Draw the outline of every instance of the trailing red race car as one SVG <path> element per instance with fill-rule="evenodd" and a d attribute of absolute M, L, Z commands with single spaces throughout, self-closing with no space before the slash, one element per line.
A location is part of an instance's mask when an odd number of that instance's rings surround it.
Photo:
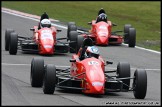
<path fill-rule="evenodd" d="M 90 38 L 86 38 L 83 40 L 81 45 L 77 43 L 79 48 L 79 46 L 81 46 L 78 52 L 77 53 L 72 55 L 72 59 L 70 59 L 71 64 L 70 68 L 64 69 L 59 69 L 54 66 L 56 65 L 48 64 L 44 64 L 44 60 L 41 58 L 33 58 L 31 64 L 31 77 L 30 75 L 31 82 L 31 86 L 34 87 L 42 87 L 43 85 L 43 90 L 44 94 L 53 94 L 55 90 L 55 87 L 69 90 L 71 89 L 78 90 L 82 90 L 83 93 L 92 94 L 105 94 L 106 91 L 111 92 L 129 91 L 133 91 L 134 93 L 135 98 L 140 99 L 144 99 L 146 95 L 147 87 L 147 75 L 145 70 L 141 69 L 137 69 L 135 72 L 133 77 L 130 77 L 130 64 L 126 62 L 119 62 L 116 70 L 108 70 L 110 71 L 105 70 L 105 66 L 113 63 L 109 61 L 104 61 L 102 57 L 100 56 L 99 51 L 97 47 L 93 46 L 93 42 Z M 133 79 L 133 83 L 131 88 L 130 86 L 130 80 Z M 115 75 L 111 76 L 109 74 L 115 73 Z M 80 34 L 77 39 L 79 39 Z"/>
<path fill-rule="evenodd" d="M 55 52 L 62 53 L 67 53 L 69 49 L 68 43 L 63 43 L 60 41 L 58 40 L 67 39 L 65 38 L 56 38 L 56 34 L 59 32 L 61 32 L 62 31 L 57 29 L 53 26 L 51 26 L 51 23 L 49 19 L 48 20 L 48 16 L 45 12 L 41 17 L 41 18 L 40 22 L 38 26 L 34 26 L 34 28 L 29 29 L 34 32 L 32 37 L 23 37 L 19 35 L 12 29 L 7 29 L 5 33 L 5 50 L 8 51 L 9 51 L 9 53 L 13 55 L 17 54 L 17 50 L 21 50 L 25 52 L 39 52 L 37 53 L 45 55 L 49 54 L 51 55 L 55 53 Z"/>
<path fill-rule="evenodd" d="M 88 36 L 94 41 L 96 45 L 105 45 L 122 44 L 123 42 L 123 41 L 129 45 L 129 47 L 135 47 L 136 41 L 136 32 L 135 28 L 131 28 L 133 27 L 129 24 L 125 24 L 124 28 L 124 34 L 122 35 L 116 34 L 123 31 L 116 31 L 112 32 L 112 26 L 116 26 L 118 25 L 114 24 L 109 20 L 107 20 L 107 16 L 104 10 L 102 9 L 101 9 L 98 14 L 98 16 L 96 20 L 92 20 L 92 22 L 87 23 L 89 24 L 93 27 L 90 28 L 92 29 L 88 31 L 81 29 L 81 31 L 78 30 L 76 25 L 75 22 L 69 22 L 68 25 L 67 36 L 68 40 L 73 40 L 73 36 L 77 36 L 78 34 L 84 36 L 82 37 L 86 37 Z"/>

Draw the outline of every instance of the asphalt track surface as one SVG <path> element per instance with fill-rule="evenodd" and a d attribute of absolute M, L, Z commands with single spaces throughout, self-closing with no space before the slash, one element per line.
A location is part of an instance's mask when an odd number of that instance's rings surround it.
<path fill-rule="evenodd" d="M 136 48 L 130 48 L 124 45 L 119 46 L 115 46 L 99 47 L 100 53 L 105 60 L 113 61 L 114 64 L 105 68 L 108 69 L 116 69 L 118 62 L 123 61 L 129 62 L 131 66 L 131 75 L 133 75 L 136 68 L 146 69 L 148 81 L 147 92 L 145 99 L 141 100 L 135 99 L 132 91 L 128 92 L 107 93 L 104 95 L 86 95 L 80 92 L 71 91 L 67 91 L 56 88 L 56 89 L 53 95 L 44 95 L 42 88 L 35 88 L 31 87 L 30 82 L 30 64 L 33 57 L 41 57 L 45 60 L 45 64 L 54 64 L 57 66 L 66 67 L 70 65 L 69 59 L 71 58 L 72 53 L 62 54 L 56 54 L 52 56 L 43 56 L 36 54 L 25 54 L 20 51 L 15 55 L 9 55 L 9 52 L 4 50 L 4 36 L 6 28 L 11 28 L 15 30 L 19 34 L 25 36 L 31 36 L 32 32 L 28 30 L 39 22 L 29 19 L 27 19 L 1 12 L 2 17 L 1 22 L 2 22 L 1 35 L 1 51 L 2 57 L 1 66 L 2 66 L 1 71 L 1 81 L 2 79 L 1 97 L 2 105 L 66 105 L 95 105 L 93 106 L 117 105 L 161 105 L 161 59 L 161 52 L 160 54 L 143 50 Z M 66 37 L 66 29 L 61 29 L 63 28 L 55 27 L 62 30 L 59 34 L 58 32 L 57 37 Z"/>

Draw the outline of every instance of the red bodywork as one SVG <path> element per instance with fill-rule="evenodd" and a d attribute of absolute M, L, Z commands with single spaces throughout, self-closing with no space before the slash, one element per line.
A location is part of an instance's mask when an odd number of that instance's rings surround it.
<path fill-rule="evenodd" d="M 102 45 L 117 44 L 121 44 L 123 41 L 123 37 L 118 35 L 112 35 L 111 32 L 112 25 L 111 21 L 107 21 L 107 23 L 103 21 L 96 23 L 96 21 L 94 20 L 92 20 L 92 26 L 90 32 L 89 30 L 90 34 L 89 35 L 85 34 L 83 34 L 84 37 L 89 36 L 93 39 L 91 40 L 94 40 L 96 45 Z"/>
<path fill-rule="evenodd" d="M 48 28 L 44 28 L 37 30 L 38 28 L 38 26 L 34 26 L 35 31 L 34 32 L 34 40 L 38 45 L 39 54 L 53 54 L 55 50 L 54 51 L 54 46 L 56 43 L 56 35 L 57 31 L 56 31 L 55 27 Z"/>
<path fill-rule="evenodd" d="M 70 72 L 71 76 L 74 76 L 79 75 L 81 76 L 76 76 L 80 79 L 82 79 L 81 85 L 80 83 L 81 88 L 85 88 L 86 89 L 81 91 L 84 93 L 95 94 L 102 94 L 106 93 L 104 91 L 105 82 L 104 67 L 104 62 L 100 55 L 98 59 L 97 59 L 93 57 L 89 58 L 87 58 L 83 60 L 80 61 L 79 58 L 79 53 L 80 55 L 79 51 L 78 54 L 74 54 L 71 58 L 76 60 L 76 62 L 72 62 L 71 64 L 71 68 Z"/>

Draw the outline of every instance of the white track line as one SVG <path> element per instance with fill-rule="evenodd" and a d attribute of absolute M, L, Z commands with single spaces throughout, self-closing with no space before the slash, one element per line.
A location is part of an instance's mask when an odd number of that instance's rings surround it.
<path fill-rule="evenodd" d="M 31 66 L 31 64 L 18 64 L 6 63 L 2 63 L 3 66 Z M 144 69 L 147 71 L 160 71 L 160 69 Z M 71 66 L 66 66 L 54 65 L 57 67 L 67 68 Z M 115 70 L 117 68 L 111 67 L 106 67 L 107 69 L 111 69 Z M 131 70 L 136 70 L 138 68 L 131 68 Z"/>
<path fill-rule="evenodd" d="M 31 66 L 31 64 L 18 64 L 6 63 L 1 63 L 2 65 L 7 66 Z M 57 67 L 61 67 L 66 68 L 71 66 L 64 66 L 54 65 Z"/>
<path fill-rule="evenodd" d="M 11 13 L 7 11 L 3 11 L 2 9 L 2 12 L 6 13 L 17 16 L 24 18 L 33 20 L 39 22 L 41 20 L 39 19 L 34 18 L 27 16 L 23 16 L 15 13 Z M 53 26 L 55 26 L 65 29 L 67 29 L 67 27 L 59 25 L 52 23 Z"/>
<path fill-rule="evenodd" d="M 34 20 L 39 22 L 40 20 L 38 18 L 39 16 L 29 14 L 18 11 L 5 8 L 2 7 L 2 12 L 17 16 L 22 17 L 28 19 Z M 135 48 L 136 48 L 147 51 L 159 54 L 161 54 L 161 52 L 149 49 L 148 49 L 141 47 L 135 46 Z M 52 23 L 53 26 L 55 26 L 65 29 L 67 29 L 67 27 L 60 25 Z M 122 43 L 123 45 L 127 45 L 128 46 L 127 44 Z M 54 19 L 52 20 L 57 21 L 59 20 L 54 20 Z M 22 14 L 24 15 L 20 15 L 20 13 Z M 34 17 L 36 18 L 33 18 Z"/>
<path fill-rule="evenodd" d="M 161 54 L 161 52 L 157 51 L 144 48 L 143 47 L 135 46 L 135 48 L 136 48 L 147 51 L 159 54 Z M 122 45 L 128 46 L 128 44 L 126 44 L 122 43 Z"/>

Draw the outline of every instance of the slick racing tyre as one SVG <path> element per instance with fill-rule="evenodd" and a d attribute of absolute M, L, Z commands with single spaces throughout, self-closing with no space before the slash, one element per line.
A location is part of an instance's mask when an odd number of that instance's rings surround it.
<path fill-rule="evenodd" d="M 124 27 L 124 43 L 128 44 L 129 42 L 129 28 L 133 27 L 130 25 L 132 24 L 125 24 Z"/>
<path fill-rule="evenodd" d="M 130 64 L 126 62 L 119 62 L 117 66 L 117 78 L 123 78 L 130 77 Z M 125 79 L 121 81 L 124 83 L 123 86 L 123 91 L 128 91 L 129 89 L 130 83 L 130 79 Z"/>
<path fill-rule="evenodd" d="M 49 64 L 45 66 L 45 73 L 43 81 L 43 90 L 44 94 L 53 94 L 55 90 L 56 78 L 56 67 L 54 65 L 50 64 Z"/>
<path fill-rule="evenodd" d="M 76 51 L 76 40 L 78 36 L 78 32 L 76 31 L 70 31 L 69 36 L 70 38 L 70 42 L 73 42 L 71 43 L 69 43 L 70 49 L 69 48 L 70 53 L 75 53 Z"/>
<path fill-rule="evenodd" d="M 41 58 L 33 58 L 31 64 L 31 71 L 30 78 L 31 86 L 34 87 L 42 87 L 43 82 L 44 70 L 44 60 Z"/>
<path fill-rule="evenodd" d="M 77 40 L 76 50 L 76 54 L 77 54 L 79 50 L 83 43 L 84 37 L 82 35 L 78 35 L 77 38 L 76 42 Z"/>
<path fill-rule="evenodd" d="M 18 34 L 14 32 L 13 31 L 10 35 L 9 40 L 10 38 L 9 43 L 9 53 L 12 55 L 16 55 L 17 53 L 18 39 Z"/>
<path fill-rule="evenodd" d="M 135 47 L 136 43 L 136 32 L 135 28 L 129 28 L 129 47 Z"/>
<path fill-rule="evenodd" d="M 12 29 L 6 29 L 5 34 L 5 50 L 8 51 L 9 51 L 9 47 L 10 37 L 11 33 L 15 31 Z"/>
<path fill-rule="evenodd" d="M 135 98 L 140 99 L 144 99 L 146 95 L 147 87 L 147 75 L 145 70 L 141 69 L 139 70 L 137 69 L 134 74 L 133 84 L 133 88 L 134 90 L 133 91 Z"/>
<path fill-rule="evenodd" d="M 77 25 L 76 27 L 75 22 L 68 22 L 67 37 L 67 41 L 70 40 L 70 31 L 77 31 Z"/>

